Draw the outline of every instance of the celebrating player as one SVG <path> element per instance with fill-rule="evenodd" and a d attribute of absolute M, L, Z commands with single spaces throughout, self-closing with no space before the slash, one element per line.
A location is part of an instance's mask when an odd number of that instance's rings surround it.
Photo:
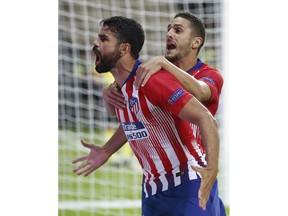
<path fill-rule="evenodd" d="M 120 126 L 110 140 L 102 147 L 82 141 L 83 145 L 91 150 L 89 154 L 73 161 L 73 164 L 83 160 L 83 163 L 73 170 L 79 175 L 88 175 L 107 161 L 111 155 L 121 147 L 120 143 L 127 139 L 143 170 L 142 199 L 142 215 L 172 215 L 194 215 L 198 216 L 205 215 L 226 215 L 221 210 L 222 203 L 218 195 L 216 176 L 218 172 L 219 138 L 217 122 L 208 110 L 192 95 L 187 92 L 170 72 L 161 70 L 149 78 L 149 82 L 139 90 L 135 88 L 135 77 L 137 68 L 141 62 L 137 59 L 144 42 L 144 32 L 140 24 L 131 19 L 117 16 L 102 21 L 102 27 L 97 39 L 94 43 L 93 51 L 96 56 L 96 71 L 100 73 L 110 71 L 114 77 L 116 85 L 120 86 L 126 102 L 124 109 L 116 108 L 115 110 Z M 197 125 L 201 133 L 203 144 L 197 143 L 189 123 Z"/>

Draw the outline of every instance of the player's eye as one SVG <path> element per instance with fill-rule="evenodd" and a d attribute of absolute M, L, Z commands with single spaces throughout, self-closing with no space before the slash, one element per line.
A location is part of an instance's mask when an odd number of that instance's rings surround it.
<path fill-rule="evenodd" d="M 100 35 L 98 36 L 101 42 L 108 41 L 108 40 L 107 36 L 103 35 Z"/>
<path fill-rule="evenodd" d="M 174 31 L 175 29 L 175 33 L 180 33 L 184 31 L 180 28 L 175 28 Z"/>

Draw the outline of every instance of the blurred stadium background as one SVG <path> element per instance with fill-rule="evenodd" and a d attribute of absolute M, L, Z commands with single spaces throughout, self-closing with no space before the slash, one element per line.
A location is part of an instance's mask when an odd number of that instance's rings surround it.
<path fill-rule="evenodd" d="M 146 35 L 146 39 L 141 54 L 141 59 L 144 60 L 152 56 L 164 54 L 165 46 L 165 37 L 167 26 L 177 12 L 188 10 L 194 13 L 204 20 L 207 31 L 207 39 L 199 57 L 205 62 L 220 70 L 224 77 L 226 72 L 223 63 L 223 45 L 223 32 L 224 6 L 222 0 L 138 0 L 59 0 L 58 22 L 59 26 L 58 51 L 59 79 L 58 94 L 58 122 L 59 126 L 58 137 L 59 142 L 58 161 L 58 178 L 58 213 L 62 216 L 114 215 L 121 216 L 140 215 L 141 209 L 141 171 L 127 144 L 104 165 L 101 169 L 94 172 L 88 177 L 77 176 L 72 171 L 74 167 L 72 160 L 89 152 L 80 145 L 80 139 L 84 138 L 87 142 L 100 144 L 104 144 L 110 137 L 117 125 L 115 118 L 109 117 L 102 104 L 102 88 L 113 81 L 112 75 L 106 74 L 101 76 L 96 73 L 94 67 L 95 59 L 91 52 L 92 44 L 99 31 L 99 22 L 104 18 L 116 15 L 126 16 L 135 19 L 143 25 Z M 224 118 L 225 106 L 225 82 L 217 116 L 219 122 L 221 139 L 219 182 L 220 195 L 228 208 L 229 204 L 228 142 L 226 143 Z"/>

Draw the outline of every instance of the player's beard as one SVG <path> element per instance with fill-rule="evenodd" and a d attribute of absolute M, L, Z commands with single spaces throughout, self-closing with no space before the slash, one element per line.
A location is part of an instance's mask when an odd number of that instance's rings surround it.
<path fill-rule="evenodd" d="M 182 51 L 175 53 L 174 55 L 170 55 L 166 53 L 168 52 L 165 53 L 165 58 L 169 61 L 174 64 L 176 63 L 189 54 L 190 51 L 188 47 L 189 47 L 189 44 L 185 45 L 179 46 L 177 50 L 181 50 Z"/>
<path fill-rule="evenodd" d="M 166 54 L 165 57 L 166 59 L 172 63 L 174 63 L 180 60 L 178 59 L 181 59 L 181 56 L 179 52 L 178 54 L 176 54 L 172 56 L 170 56 Z"/>
<path fill-rule="evenodd" d="M 116 48 L 115 52 L 107 54 L 102 55 L 99 53 L 98 53 L 100 60 L 100 61 L 96 66 L 95 68 L 96 70 L 99 74 L 104 73 L 111 71 L 112 68 L 114 68 L 117 62 L 120 58 L 120 53 L 118 49 Z"/>

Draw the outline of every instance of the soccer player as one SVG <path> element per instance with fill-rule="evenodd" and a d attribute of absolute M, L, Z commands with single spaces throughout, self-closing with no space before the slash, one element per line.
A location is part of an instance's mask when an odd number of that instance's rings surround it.
<path fill-rule="evenodd" d="M 117 85 L 121 87 L 127 106 L 123 109 L 115 109 L 120 126 L 112 137 L 101 147 L 94 144 L 89 144 L 82 140 L 83 145 L 91 150 L 88 155 L 75 159 L 72 163 L 84 162 L 73 170 L 79 175 L 88 175 L 107 161 L 111 155 L 120 148 L 118 140 L 128 140 L 131 147 L 143 170 L 142 199 L 142 214 L 147 216 L 170 215 L 193 215 L 198 216 L 211 215 L 226 215 L 220 210 L 221 201 L 218 196 L 216 177 L 218 172 L 219 140 L 217 121 L 205 107 L 192 95 L 185 90 L 171 73 L 161 70 L 151 77 L 144 87 L 137 90 L 135 86 L 135 73 L 140 63 L 138 57 L 144 42 L 144 32 L 140 24 L 131 19 L 117 16 L 103 20 L 101 30 L 94 44 L 93 51 L 96 56 L 96 71 L 102 73 L 110 71 L 114 77 Z M 202 136 L 203 146 L 197 143 L 189 123 L 193 123 L 199 127 Z"/>

